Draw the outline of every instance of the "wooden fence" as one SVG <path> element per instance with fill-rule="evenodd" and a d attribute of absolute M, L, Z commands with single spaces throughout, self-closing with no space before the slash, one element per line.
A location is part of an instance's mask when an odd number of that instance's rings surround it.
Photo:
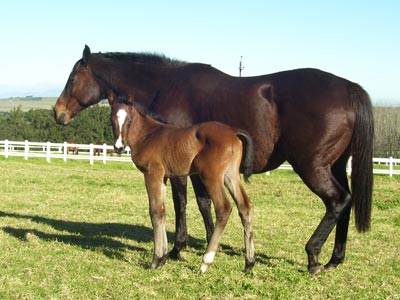
<path fill-rule="evenodd" d="M 37 142 L 32 142 L 26 141 L 22 142 L 4 140 L 0 142 L 0 156 L 7 158 L 11 156 L 15 156 L 24 157 L 25 161 L 32 157 L 45 158 L 47 162 L 51 162 L 52 159 L 62 159 L 66 162 L 70 159 L 88 160 L 91 165 L 93 165 L 95 161 L 100 161 L 105 165 L 108 161 L 127 162 L 131 162 L 129 150 L 120 155 L 113 153 L 113 146 L 104 144 L 100 145 L 90 144 L 63 143 Z M 383 174 L 391 176 L 396 175 L 400 175 L 400 159 L 391 158 L 373 158 L 374 165 L 373 174 Z M 278 168 L 292 170 L 292 167 L 288 164 L 283 164 Z M 351 160 L 350 158 L 347 169 L 349 175 L 351 172 Z M 78 153 L 71 150 L 78 148 Z"/>

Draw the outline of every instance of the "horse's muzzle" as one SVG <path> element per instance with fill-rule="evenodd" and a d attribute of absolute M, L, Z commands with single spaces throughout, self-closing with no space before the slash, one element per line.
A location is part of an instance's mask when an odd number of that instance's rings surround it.
<path fill-rule="evenodd" d="M 54 118 L 57 124 L 65 126 L 69 124 L 71 122 L 69 121 L 68 120 L 67 116 L 65 112 L 63 112 L 59 115 L 58 116 L 56 110 L 53 110 Z"/>

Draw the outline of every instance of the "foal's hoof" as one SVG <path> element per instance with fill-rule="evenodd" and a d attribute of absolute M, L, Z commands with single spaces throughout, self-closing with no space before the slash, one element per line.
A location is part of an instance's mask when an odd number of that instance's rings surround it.
<path fill-rule="evenodd" d="M 164 255 L 163 257 L 159 258 L 155 258 L 152 263 L 148 265 L 148 269 L 154 269 L 160 267 L 165 264 L 165 263 L 169 256 L 168 255 L 168 254 Z"/>
<path fill-rule="evenodd" d="M 315 276 L 320 274 L 320 273 L 324 271 L 325 267 L 323 265 L 319 264 L 318 265 L 311 267 L 308 268 L 308 271 L 310 274 Z"/>
<path fill-rule="evenodd" d="M 251 262 L 246 261 L 244 272 L 246 274 L 250 272 L 253 268 L 255 263 L 255 261 L 249 261 Z"/>
<path fill-rule="evenodd" d="M 208 269 L 211 264 L 203 263 L 202 262 L 199 272 L 200 274 L 204 274 Z"/>

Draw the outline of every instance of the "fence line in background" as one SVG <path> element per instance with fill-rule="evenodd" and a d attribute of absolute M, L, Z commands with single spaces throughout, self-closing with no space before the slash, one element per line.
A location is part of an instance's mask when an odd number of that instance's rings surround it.
<path fill-rule="evenodd" d="M 107 161 L 126 162 L 131 162 L 129 150 L 120 155 L 113 153 L 114 149 L 113 146 L 104 144 L 100 145 L 91 144 L 61 143 L 39 142 L 31 142 L 27 141 L 21 142 L 4 140 L 0 142 L 0 156 L 3 156 L 7 158 L 10 156 L 18 156 L 22 157 L 26 160 L 31 157 L 41 158 L 45 158 L 47 162 L 51 162 L 51 159 L 63 159 L 64 163 L 69 159 L 89 160 L 89 164 L 93 165 L 95 161 L 101 161 L 105 165 Z M 394 168 L 400 165 L 400 159 L 391 158 L 373 158 L 374 166 L 374 174 L 386 174 L 390 176 L 396 175 L 400 175 L 400 170 Z M 279 169 L 293 170 L 289 164 L 284 164 L 279 167 Z M 351 172 L 351 157 L 346 167 L 349 175 Z M 77 154 L 71 154 L 68 152 L 74 152 L 78 148 Z"/>

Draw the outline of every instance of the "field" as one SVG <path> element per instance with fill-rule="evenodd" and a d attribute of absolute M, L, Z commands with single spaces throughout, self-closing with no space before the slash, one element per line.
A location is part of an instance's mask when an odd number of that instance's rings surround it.
<path fill-rule="evenodd" d="M 52 109 L 57 99 L 56 97 L 40 97 L 36 98 L 28 97 L 16 97 L 14 98 L 0 99 L 0 113 L 8 113 L 14 108 L 20 107 L 22 111 L 27 111 L 31 109 Z"/>
<path fill-rule="evenodd" d="M 204 276 L 197 274 L 206 245 L 204 241 L 205 231 L 191 189 L 189 189 L 188 214 L 189 245 L 182 253 L 185 261 L 169 261 L 161 268 L 152 271 L 145 269 L 152 256 L 152 234 L 146 194 L 141 174 L 129 164 L 113 163 L 90 165 L 86 162 L 76 161 L 47 163 L 43 160 L 12 158 L 5 159 L 0 157 L 0 174 L 0 299 L 269 299 L 400 299 L 400 177 L 375 176 L 372 231 L 366 234 L 357 234 L 351 219 L 346 262 L 336 269 L 314 277 L 307 273 L 304 246 L 325 211 L 322 202 L 310 192 L 293 172 L 282 170 L 253 176 L 246 188 L 255 206 L 255 219 L 254 230 L 257 262 L 251 274 L 243 274 L 244 262 L 242 229 L 235 207 L 229 221 L 214 263 Z M 168 193 L 167 210 L 168 236 L 171 249 L 174 233 L 174 216 L 170 190 Z M 329 259 L 333 243 L 331 236 L 323 249 L 320 260 L 325 262 Z"/>

